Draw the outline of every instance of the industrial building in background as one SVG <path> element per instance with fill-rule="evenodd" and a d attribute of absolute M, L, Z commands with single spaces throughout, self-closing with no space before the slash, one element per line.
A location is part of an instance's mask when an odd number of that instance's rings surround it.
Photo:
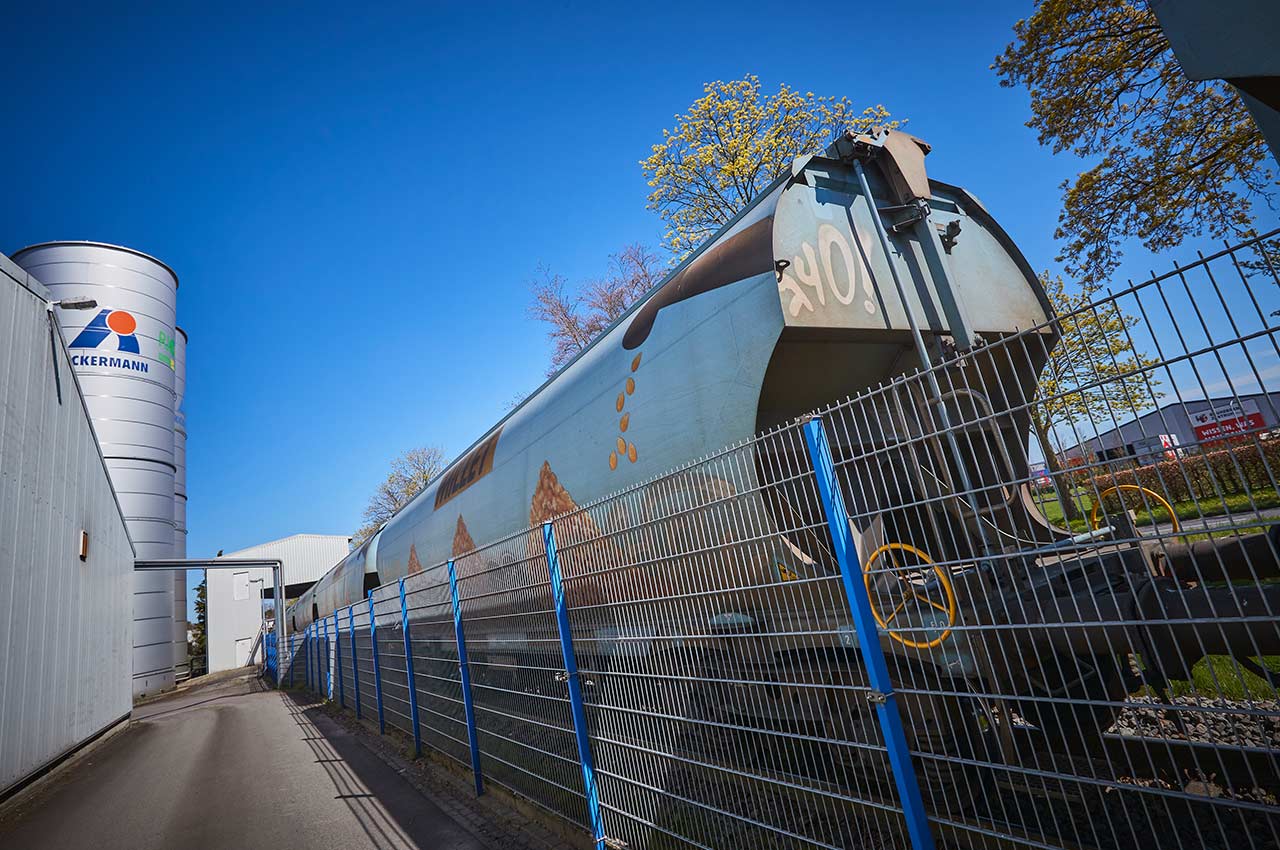
<path fill-rule="evenodd" d="M 1180 447 L 1206 452 L 1224 448 L 1228 441 L 1254 437 L 1271 440 L 1280 429 L 1280 391 L 1172 401 L 1085 440 L 1062 453 L 1067 462 L 1082 458 L 1114 460 L 1133 458 L 1147 462 L 1173 456 Z"/>
<path fill-rule="evenodd" d="M 240 667 L 251 663 L 256 638 L 262 625 L 264 606 L 280 611 L 282 607 L 275 604 L 272 572 L 268 569 L 252 569 L 243 571 L 211 570 L 206 573 L 208 673 Z M 297 534 L 225 554 L 228 559 L 280 559 L 288 584 L 285 599 L 296 599 L 330 569 L 349 555 L 351 538 L 344 535 Z"/>
<path fill-rule="evenodd" d="M 97 307 L 87 310 L 54 309 L 53 315 L 64 339 L 138 559 L 169 559 L 175 557 L 175 495 L 177 491 L 175 453 L 176 306 L 178 283 L 176 273 L 161 261 L 134 249 L 91 242 L 48 242 L 17 251 L 12 260 L 47 287 L 52 300 L 93 299 Z M 133 579 L 133 694 L 135 698 L 175 686 L 175 577 L 168 573 L 136 573 Z"/>
<path fill-rule="evenodd" d="M 78 748 L 126 721 L 130 712 L 132 578 L 134 556 L 120 503 L 116 498 L 67 349 L 54 327 L 55 294 L 0 254 L 0 406 L 0 587 L 0 623 L 4 623 L 4 652 L 0 654 L 0 800 L 7 797 Z M 92 320 L 98 310 L 65 311 L 63 321 Z"/>

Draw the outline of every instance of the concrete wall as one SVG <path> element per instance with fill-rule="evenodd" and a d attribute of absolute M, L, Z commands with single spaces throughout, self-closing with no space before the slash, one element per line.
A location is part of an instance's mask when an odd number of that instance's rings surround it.
<path fill-rule="evenodd" d="M 60 334 L 54 333 L 52 346 L 44 287 L 0 254 L 0 791 L 6 790 L 128 714 L 131 709 L 133 550 Z M 79 560 L 80 530 L 88 532 L 88 557 Z M 55 372 L 62 385 L 59 403 Z"/>
<path fill-rule="evenodd" d="M 209 672 L 236 668 L 248 664 L 247 651 L 261 624 L 261 591 L 273 587 L 273 573 L 268 568 L 240 572 L 229 570 L 207 570 L 207 644 Z M 316 581 L 348 554 L 350 538 L 340 535 L 299 534 L 225 554 L 226 558 L 253 558 L 278 559 L 282 561 L 287 583 L 291 586 Z M 246 598 L 236 599 L 237 585 Z"/>

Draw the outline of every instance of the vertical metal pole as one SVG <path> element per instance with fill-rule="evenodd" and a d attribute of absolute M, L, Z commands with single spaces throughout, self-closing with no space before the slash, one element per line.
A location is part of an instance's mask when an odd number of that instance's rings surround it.
<path fill-rule="evenodd" d="M 378 641 L 376 635 L 376 620 L 374 610 L 373 590 L 369 590 L 368 595 L 368 604 L 370 620 L 370 629 L 371 645 L 375 682 L 376 701 L 380 733 L 385 734 L 385 720 L 381 679 Z"/>
<path fill-rule="evenodd" d="M 273 595 L 275 602 L 277 629 L 277 688 L 281 688 L 280 673 L 280 667 L 283 663 L 282 650 L 287 646 L 290 650 L 290 686 L 292 682 L 292 671 L 291 667 L 292 655 L 292 645 L 288 631 L 287 617 L 285 615 L 286 591 L 285 591 L 283 562 L 279 561 L 273 570 L 275 585 Z"/>
<path fill-rule="evenodd" d="M 421 755 L 421 744 L 420 723 L 418 713 L 416 685 L 415 681 L 413 659 L 405 586 L 405 578 L 400 578 L 399 583 L 399 588 L 402 618 L 402 628 L 406 668 L 406 674 L 415 750 L 415 755 Z"/>
<path fill-rule="evenodd" d="M 318 691 L 317 676 L 318 669 L 315 665 L 316 661 L 316 654 L 314 650 L 315 632 L 315 624 L 313 623 L 308 625 L 307 631 L 306 648 L 306 657 L 308 673 L 308 688 L 314 692 Z"/>
<path fill-rule="evenodd" d="M 320 649 L 324 662 L 322 682 L 324 689 L 324 699 L 331 702 L 333 695 L 333 674 L 328 635 L 328 618 L 323 618 L 320 624 L 322 637 L 320 644 Z"/>
<path fill-rule="evenodd" d="M 312 690 L 312 660 L 311 643 L 312 625 L 309 623 L 305 630 L 302 644 L 303 648 L 305 665 L 305 685 L 308 690 Z"/>
<path fill-rule="evenodd" d="M 339 609 L 335 609 L 333 616 L 334 624 L 333 634 L 334 662 L 337 670 L 338 682 L 338 694 L 340 707 L 345 708 L 344 682 L 343 675 L 341 653 L 341 645 L 339 621 Z"/>
<path fill-rule="evenodd" d="M 472 696 L 470 673 L 457 585 L 455 562 L 451 559 L 447 562 L 460 673 L 461 687 L 476 794 L 481 796 L 484 792 L 477 733 Z"/>
<path fill-rule="evenodd" d="M 353 680 L 355 692 L 356 712 L 357 719 L 362 719 L 362 714 L 360 690 L 360 679 L 358 665 L 358 655 L 356 647 L 354 612 L 354 604 L 348 608 L 349 616 L 349 628 L 350 646 L 353 671 Z"/>
<path fill-rule="evenodd" d="M 920 362 L 923 375 L 937 408 L 940 425 L 957 470 L 962 490 L 966 497 L 974 501 L 973 510 L 978 511 L 977 495 L 970 479 L 964 456 L 958 443 L 942 393 L 921 329 L 894 261 L 891 244 L 861 163 L 855 160 L 854 168 L 894 284 L 908 322 Z M 977 522 L 976 527 L 982 551 L 989 552 L 991 548 L 983 523 Z M 959 331 L 952 329 L 954 338 L 960 339 Z"/>
<path fill-rule="evenodd" d="M 873 692 L 878 717 L 903 810 L 912 848 L 916 850 L 933 850 L 935 845 L 907 744 L 901 718 L 866 588 L 861 565 L 837 478 L 833 459 L 822 422 L 816 417 L 805 422 L 803 429 L 819 492 L 833 540 L 833 552 L 838 563 L 863 660 Z"/>
<path fill-rule="evenodd" d="M 320 693 L 320 679 L 319 654 L 316 646 L 318 634 L 318 623 L 313 623 L 309 625 L 308 654 L 308 663 L 311 670 L 311 688 L 315 693 Z"/>
<path fill-rule="evenodd" d="M 581 686 L 572 639 L 571 629 L 556 548 L 553 526 L 549 520 L 543 524 L 545 552 L 555 604 L 557 624 L 568 686 L 574 729 L 594 841 L 597 850 L 605 850 L 605 836 L 599 803 Z"/>

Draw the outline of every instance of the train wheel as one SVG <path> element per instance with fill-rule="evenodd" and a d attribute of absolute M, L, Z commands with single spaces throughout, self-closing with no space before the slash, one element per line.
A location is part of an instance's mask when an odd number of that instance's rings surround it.
<path fill-rule="evenodd" d="M 1015 710 L 1023 719 L 1037 727 L 1049 746 L 1069 752 L 1085 752 L 1108 730 L 1122 709 L 1117 703 L 1123 702 L 1142 682 L 1130 671 L 1127 657 L 1103 654 L 1090 656 L 1054 655 L 1046 657 L 1040 667 L 1040 681 L 1032 685 L 1029 695 L 1039 699 L 1019 699 L 1014 702 Z"/>

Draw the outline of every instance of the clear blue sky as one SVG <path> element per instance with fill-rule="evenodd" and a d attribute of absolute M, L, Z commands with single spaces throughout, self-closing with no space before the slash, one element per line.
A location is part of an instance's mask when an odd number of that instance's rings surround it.
<path fill-rule="evenodd" d="M 179 322 L 189 333 L 189 555 L 206 556 L 297 532 L 350 533 L 391 458 L 412 446 L 435 443 L 455 454 L 542 379 L 549 349 L 542 328 L 526 317 L 527 282 L 540 262 L 576 279 L 601 271 L 607 255 L 633 240 L 657 245 L 661 223 L 645 206 L 646 187 L 637 161 L 708 81 L 756 73 L 765 81 L 886 106 L 933 146 L 929 171 L 980 196 L 1038 269 L 1052 265 L 1060 182 L 1081 168 L 1078 161 L 1040 148 L 1029 128 L 1026 93 L 999 87 L 989 66 L 1030 2 L 863 4 L 840 13 L 795 5 L 737 3 L 718 9 L 646 4 L 624 13 L 588 3 L 469 4 L 457 9 L 315 3 L 282 10 L 263 4 L 144 14 L 91 8 L 9 9 L 1 66 L 7 119 L 3 142 L 6 202 L 0 209 L 0 251 L 57 238 L 122 243 L 161 257 L 180 275 Z"/>

